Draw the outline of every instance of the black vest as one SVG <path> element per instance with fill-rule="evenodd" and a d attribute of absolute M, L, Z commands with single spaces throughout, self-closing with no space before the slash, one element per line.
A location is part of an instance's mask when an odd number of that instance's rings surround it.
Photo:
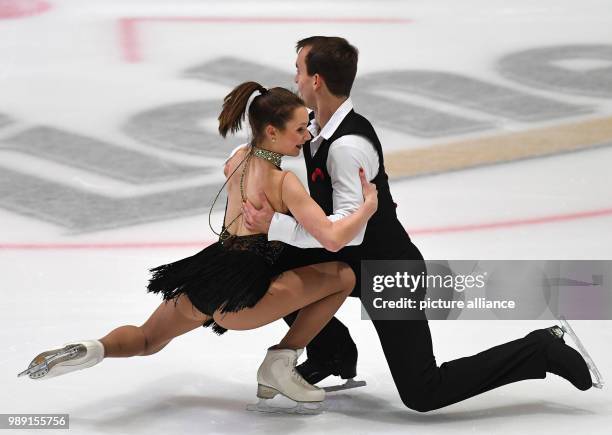
<path fill-rule="evenodd" d="M 340 258 L 345 258 L 349 261 L 358 261 L 362 259 L 393 259 L 406 250 L 410 240 L 409 236 L 397 218 L 396 205 L 392 198 L 388 182 L 388 177 L 385 171 L 382 147 L 374 129 L 367 119 L 351 110 L 343 120 L 330 138 L 322 142 L 315 155 L 311 157 L 310 142 L 306 142 L 304 146 L 304 154 L 308 178 L 308 183 L 311 196 L 321 207 L 327 215 L 333 214 L 332 184 L 327 168 L 327 160 L 330 146 L 337 139 L 346 135 L 357 135 L 365 137 L 374 147 L 379 157 L 379 166 L 377 175 L 371 182 L 376 185 L 378 192 L 378 209 L 368 222 L 363 243 L 358 246 L 347 246 L 339 252 Z"/>

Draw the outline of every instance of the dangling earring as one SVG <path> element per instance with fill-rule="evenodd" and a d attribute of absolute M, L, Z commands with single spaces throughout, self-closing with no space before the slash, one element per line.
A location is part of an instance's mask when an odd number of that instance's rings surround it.
<path fill-rule="evenodd" d="M 272 141 L 273 143 L 277 141 L 276 140 L 275 138 L 272 138 Z"/>

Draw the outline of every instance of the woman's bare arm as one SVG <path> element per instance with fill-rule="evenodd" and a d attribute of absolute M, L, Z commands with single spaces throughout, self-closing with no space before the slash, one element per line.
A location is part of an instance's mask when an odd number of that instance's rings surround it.
<path fill-rule="evenodd" d="M 364 202 L 357 211 L 337 221 L 330 221 L 322 209 L 310 196 L 296 175 L 290 172 L 285 176 L 282 188 L 282 197 L 294 218 L 329 251 L 336 252 L 341 249 L 355 237 L 362 227 L 366 225 L 370 217 L 377 211 L 377 191 L 375 185 L 367 181 L 361 169 L 359 175 L 361 180 L 364 196 Z"/>

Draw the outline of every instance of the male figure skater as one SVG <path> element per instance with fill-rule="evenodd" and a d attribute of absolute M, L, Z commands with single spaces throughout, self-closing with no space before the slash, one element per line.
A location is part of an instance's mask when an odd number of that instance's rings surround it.
<path fill-rule="evenodd" d="M 314 113 L 309 129 L 313 137 L 303 148 L 311 195 L 334 221 L 358 207 L 363 200 L 357 169 L 361 167 L 379 192 L 379 209 L 369 222 L 364 232 L 347 247 L 335 253 L 327 251 L 290 216 L 274 213 L 268 203 L 258 210 L 247 202 L 244 207 L 245 221 L 249 230 L 267 233 L 270 240 L 279 240 L 296 247 L 283 252 L 283 271 L 304 265 L 334 260 L 346 261 L 355 271 L 358 282 L 351 296 L 360 297 L 360 261 L 365 259 L 388 260 L 412 260 L 414 274 L 426 273 L 423 258 L 398 220 L 385 171 L 382 145 L 368 120 L 354 111 L 350 95 L 357 69 L 358 51 L 343 38 L 315 36 L 297 42 L 296 83 L 301 96 Z M 583 357 L 563 341 L 563 329 L 557 326 L 536 330 L 519 339 L 492 348 L 472 356 L 446 362 L 438 366 L 433 353 L 430 330 L 424 312 L 419 311 L 418 320 L 406 321 L 372 319 L 395 383 L 403 403 L 413 410 L 425 412 L 446 406 L 509 383 L 527 379 L 545 378 L 548 371 L 563 377 L 581 391 L 592 387 L 590 372 Z M 334 317 L 308 347 L 308 360 L 297 367 L 304 378 L 314 384 L 331 375 L 338 375 L 348 380 L 356 375 L 357 349 L 346 327 Z M 424 297 L 426 288 L 419 288 L 415 294 L 420 298 Z M 290 324 L 295 317 L 289 316 L 285 320 Z"/>

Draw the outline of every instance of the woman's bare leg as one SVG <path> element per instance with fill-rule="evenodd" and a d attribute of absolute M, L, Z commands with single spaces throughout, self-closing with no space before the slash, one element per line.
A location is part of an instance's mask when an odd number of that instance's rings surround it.
<path fill-rule="evenodd" d="M 293 349 L 304 348 L 323 328 L 331 319 L 353 290 L 355 285 L 355 277 L 354 273 L 350 267 L 344 263 L 325 263 L 318 265 L 313 265 L 323 276 L 324 281 L 336 284 L 340 286 L 340 291 L 302 308 L 299 312 L 294 322 L 285 336 L 277 346 L 279 348 L 289 348 Z M 307 292 L 312 290 L 312 288 L 306 287 Z"/>
<path fill-rule="evenodd" d="M 312 340 L 331 318 L 353 289 L 355 280 L 352 270 L 344 263 L 330 262 L 305 267 L 283 273 L 271 286 L 269 290 L 254 308 L 242 310 L 237 313 L 215 314 L 215 321 L 225 328 L 240 330 L 257 328 L 302 308 L 295 322 L 278 346 L 282 348 L 302 348 Z M 105 357 L 125 357 L 151 355 L 162 349 L 174 338 L 201 326 L 209 317 L 197 310 L 185 295 L 180 295 L 175 306 L 174 301 L 164 301 L 142 326 L 125 325 L 115 329 L 101 339 L 105 349 Z"/>
<path fill-rule="evenodd" d="M 328 262 L 304 267 L 283 273 L 279 278 L 275 280 L 266 294 L 255 306 L 235 313 L 214 313 L 215 322 L 228 329 L 240 330 L 251 329 L 259 327 L 281 318 L 288 314 L 301 309 L 295 321 L 286 335 L 277 347 L 296 349 L 305 347 L 329 321 L 354 288 L 355 282 L 355 277 L 351 268 L 344 263 L 336 262 Z"/>
<path fill-rule="evenodd" d="M 193 306 L 186 295 L 180 295 L 176 301 L 176 307 L 174 300 L 162 302 L 145 323 L 140 326 L 127 325 L 116 328 L 100 340 L 104 346 L 105 352 L 105 357 L 125 357 L 151 355 L 162 349 L 174 338 L 201 326 L 209 317 L 202 313 Z"/>

